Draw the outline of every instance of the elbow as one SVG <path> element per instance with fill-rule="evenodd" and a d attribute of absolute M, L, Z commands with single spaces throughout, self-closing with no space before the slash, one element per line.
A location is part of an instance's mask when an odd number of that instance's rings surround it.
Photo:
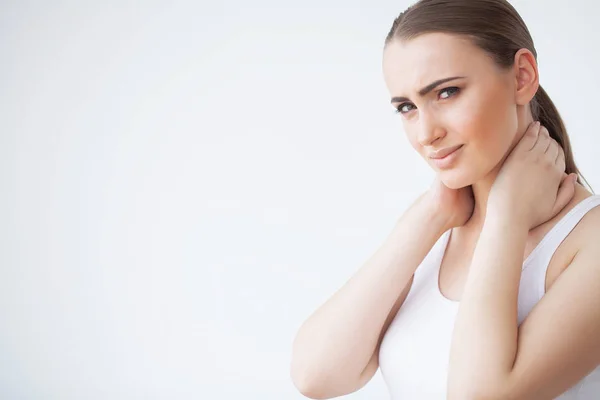
<path fill-rule="evenodd" d="M 347 395 L 354 392 L 359 389 L 362 385 L 358 386 L 355 384 L 350 383 L 344 379 L 335 379 L 328 377 L 325 375 L 311 375 L 293 374 L 292 372 L 291 376 L 293 384 L 301 394 L 308 398 L 316 400 L 325 400 Z"/>
<path fill-rule="evenodd" d="M 331 399 L 348 393 L 342 390 L 340 391 L 335 379 L 320 369 L 304 368 L 297 363 L 292 362 L 290 370 L 290 377 L 297 390 L 305 397 L 316 400 L 322 400 Z"/>
<path fill-rule="evenodd" d="M 308 356 L 306 351 L 298 346 L 296 339 L 292 353 L 292 358 L 290 366 L 290 371 L 289 375 L 293 384 L 302 395 L 308 398 L 317 400 L 324 399 L 328 399 L 334 396 L 328 396 L 327 390 L 323 377 L 326 375 L 323 370 L 315 367 L 320 364 L 317 360 Z"/>
<path fill-rule="evenodd" d="M 297 390 L 304 396 L 311 399 L 320 400 L 329 399 L 333 397 L 324 392 L 323 388 L 316 383 L 314 379 L 310 379 L 304 376 L 299 376 L 292 373 L 291 376 L 292 381 Z"/>
<path fill-rule="evenodd" d="M 348 394 L 356 390 L 354 380 L 348 378 L 348 371 L 331 365 L 323 360 L 327 358 L 323 355 L 316 355 L 306 351 L 295 345 L 292 354 L 292 359 L 290 365 L 289 375 L 296 389 L 303 395 L 308 398 L 318 400 L 323 400 L 330 399 Z"/>

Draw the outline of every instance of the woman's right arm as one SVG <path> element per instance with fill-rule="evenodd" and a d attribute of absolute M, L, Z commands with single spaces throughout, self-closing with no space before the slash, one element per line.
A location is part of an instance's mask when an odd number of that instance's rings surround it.
<path fill-rule="evenodd" d="M 295 385 L 305 396 L 315 399 L 326 399 L 352 393 L 366 384 L 378 369 L 378 352 L 384 333 L 407 295 L 415 271 L 432 247 L 445 231 L 445 222 L 425 194 L 415 201 L 402 216 L 387 239 L 371 258 L 329 299 L 302 324 L 294 340 L 292 354 L 291 377 Z"/>

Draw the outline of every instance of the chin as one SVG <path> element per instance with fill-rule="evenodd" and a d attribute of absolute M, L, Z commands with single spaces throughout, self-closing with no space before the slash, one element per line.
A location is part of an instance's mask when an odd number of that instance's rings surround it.
<path fill-rule="evenodd" d="M 443 171 L 439 171 L 438 175 L 441 181 L 444 185 L 450 189 L 460 189 L 468 186 L 473 184 L 473 181 L 469 175 L 463 173 L 459 170 L 452 169 L 452 170 Z"/>

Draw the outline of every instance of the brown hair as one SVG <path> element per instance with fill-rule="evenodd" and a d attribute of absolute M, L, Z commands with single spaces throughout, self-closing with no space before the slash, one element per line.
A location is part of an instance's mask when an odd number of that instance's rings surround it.
<path fill-rule="evenodd" d="M 409 40 L 424 33 L 441 32 L 466 36 L 477 46 L 489 54 L 500 67 L 509 68 L 513 66 L 515 53 L 522 48 L 530 49 L 537 61 L 537 53 L 529 31 L 519 14 L 507 0 L 420 0 L 401 13 L 395 20 L 386 38 L 384 48 L 394 39 Z M 539 120 L 548 130 L 550 134 L 564 149 L 567 174 L 577 173 L 579 184 L 582 178 L 593 193 L 592 188 L 579 171 L 575 163 L 569 138 L 561 116 L 547 93 L 540 85 L 530 105 L 534 120 Z"/>

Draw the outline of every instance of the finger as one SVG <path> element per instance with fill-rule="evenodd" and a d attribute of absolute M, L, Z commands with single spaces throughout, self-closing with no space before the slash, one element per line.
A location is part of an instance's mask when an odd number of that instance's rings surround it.
<path fill-rule="evenodd" d="M 537 152 L 541 154 L 546 153 L 549 147 L 551 138 L 550 138 L 548 130 L 545 127 L 541 126 L 538 136 L 538 139 L 532 151 Z"/>
<path fill-rule="evenodd" d="M 566 169 L 566 162 L 564 150 L 562 146 L 558 145 L 558 153 L 555 160 L 555 163 L 560 171 L 564 172 Z"/>
<path fill-rule="evenodd" d="M 550 139 L 550 143 L 547 150 L 546 151 L 547 156 L 551 162 L 555 164 L 560 152 L 559 153 L 560 146 L 556 141 L 555 139 L 551 138 Z"/>
<path fill-rule="evenodd" d="M 567 174 L 562 180 L 558 190 L 557 196 L 553 210 L 552 217 L 556 216 L 559 212 L 563 210 L 566 205 L 571 201 L 575 193 L 575 179 L 571 176 Z"/>
<path fill-rule="evenodd" d="M 556 145 L 556 141 L 551 137 L 547 128 L 543 127 L 543 131 L 544 137 L 548 139 L 548 143 L 544 153 L 546 153 L 552 156 L 552 160 L 554 160 L 556 156 L 557 155 L 552 152 L 556 149 L 553 147 L 555 143 Z"/>
<path fill-rule="evenodd" d="M 521 139 L 521 143 L 519 143 L 526 151 L 530 151 L 534 148 L 536 144 L 538 139 L 541 126 L 539 120 L 529 125 L 527 130 Z"/>

